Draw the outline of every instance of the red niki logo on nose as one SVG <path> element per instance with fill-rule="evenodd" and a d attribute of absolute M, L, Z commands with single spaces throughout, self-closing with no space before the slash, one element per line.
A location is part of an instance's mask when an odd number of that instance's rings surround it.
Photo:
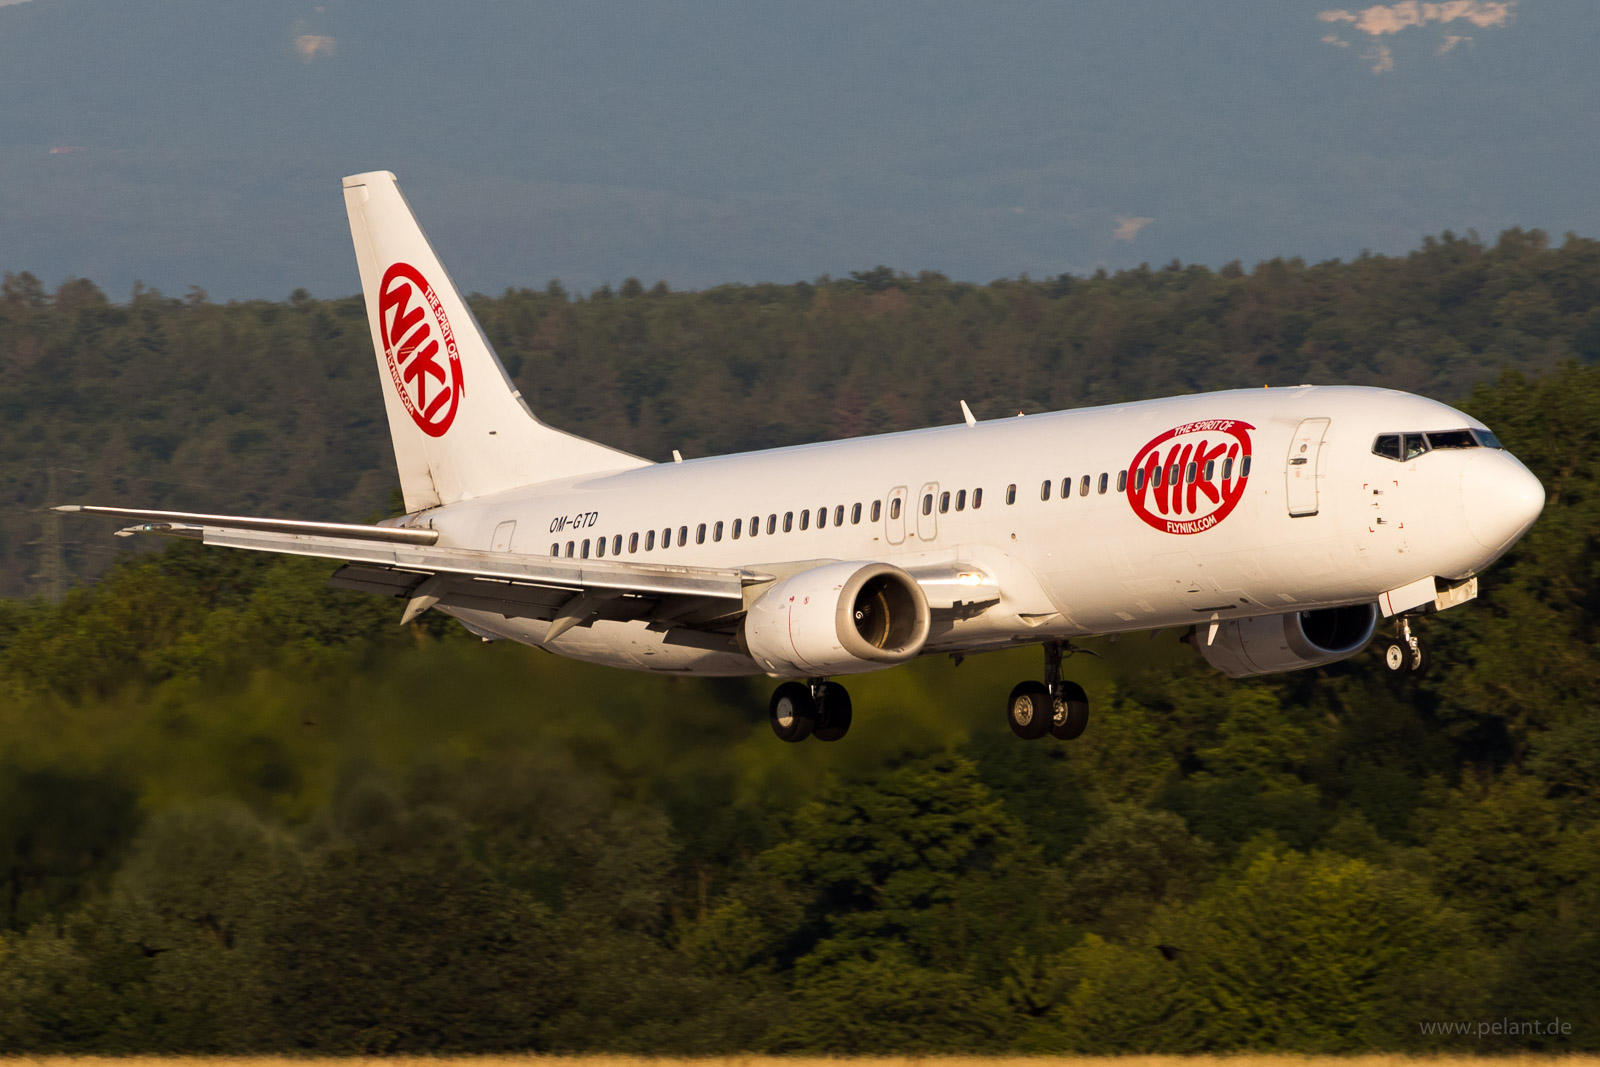
<path fill-rule="evenodd" d="M 431 437 L 443 437 L 454 420 L 464 388 L 459 352 L 451 326 L 435 291 L 420 272 L 409 263 L 397 262 L 384 273 L 379 292 L 379 323 L 386 364 L 399 397 L 416 424 Z"/>
<path fill-rule="evenodd" d="M 1243 471 L 1243 460 L 1251 455 L 1250 425 L 1236 420 L 1209 420 L 1180 425 L 1154 438 L 1137 453 L 1130 467 L 1126 491 L 1131 508 L 1147 524 L 1166 533 L 1186 535 L 1204 532 L 1219 524 L 1242 499 L 1247 479 Z"/>

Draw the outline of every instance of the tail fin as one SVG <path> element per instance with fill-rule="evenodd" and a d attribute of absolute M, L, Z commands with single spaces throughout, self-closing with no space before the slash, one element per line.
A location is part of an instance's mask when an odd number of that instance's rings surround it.
<path fill-rule="evenodd" d="M 343 178 L 344 194 L 406 507 L 410 512 L 550 479 L 646 466 L 648 461 L 546 426 L 533 417 L 423 233 L 392 174 L 383 170 Z"/>

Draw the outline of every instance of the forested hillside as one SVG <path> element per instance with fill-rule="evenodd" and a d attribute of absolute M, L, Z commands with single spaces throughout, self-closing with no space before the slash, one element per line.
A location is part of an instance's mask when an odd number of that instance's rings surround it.
<path fill-rule="evenodd" d="M 1480 599 L 1421 623 L 1435 650 L 1432 674 L 1400 683 L 1369 653 L 1332 667 L 1239 684 L 1215 675 L 1171 631 L 1107 641 L 1068 663 L 1096 708 L 1080 741 L 1019 742 L 1003 725 L 1005 692 L 1041 667 L 1037 650 L 926 660 L 851 682 L 857 722 L 840 744 L 781 745 L 764 725 L 767 683 L 664 678 L 591 668 L 520 647 L 482 644 L 434 613 L 402 629 L 393 603 L 325 588 L 326 564 L 177 546 L 124 558 L 62 601 L 0 600 L 0 1052 L 885 1051 L 1600 1050 L 1600 492 L 1600 243 L 1509 233 L 1493 248 L 1442 238 L 1407 258 L 970 286 L 883 271 L 816 285 L 606 294 L 512 293 L 474 305 L 537 408 L 558 423 L 647 454 L 717 450 L 945 421 L 963 396 L 983 415 L 1260 381 L 1384 382 L 1454 401 L 1486 421 L 1548 488 L 1545 515 L 1484 579 Z M 217 306 L 144 294 L 115 307 L 82 283 L 48 296 L 14 275 L 4 297 L 8 488 L 19 505 L 38 498 L 42 463 L 88 471 L 72 495 L 358 518 L 383 508 L 392 479 L 363 316 L 356 301 Z M 28 557 L 32 512 L 8 516 L 7 568 Z M 1478 1037 L 1480 1022 L 1558 1028 Z"/>
<path fill-rule="evenodd" d="M 1250 271 L 1174 265 L 1102 276 L 970 285 L 929 274 L 910 277 L 882 268 L 816 284 L 732 286 L 685 294 L 629 283 L 580 297 L 550 288 L 473 299 L 474 310 L 534 409 L 548 421 L 636 453 L 664 460 L 674 447 L 691 456 L 953 422 L 964 397 L 981 418 L 1215 388 L 1308 382 L 1388 385 L 1451 401 L 1506 367 L 1543 374 L 1565 359 L 1600 359 L 1600 241 L 1570 238 L 1553 249 L 1540 232 L 1508 231 L 1491 246 L 1446 234 L 1404 258 L 1366 257 L 1347 263 L 1267 262 Z M 106 524 L 62 523 L 37 511 L 45 503 L 83 500 L 359 521 L 386 509 L 395 480 L 368 330 L 360 298 L 214 305 L 198 290 L 179 300 L 146 290 L 116 304 L 85 280 L 47 292 L 28 274 L 9 274 L 0 297 L 0 595 L 57 594 L 57 582 L 97 574 L 115 554 Z"/>

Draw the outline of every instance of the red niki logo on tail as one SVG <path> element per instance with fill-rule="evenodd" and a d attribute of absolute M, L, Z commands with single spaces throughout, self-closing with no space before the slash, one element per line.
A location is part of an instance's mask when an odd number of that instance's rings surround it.
<path fill-rule="evenodd" d="M 1147 524 L 1166 533 L 1186 535 L 1204 532 L 1219 524 L 1242 499 L 1247 479 L 1243 461 L 1251 455 L 1250 424 L 1234 420 L 1209 420 L 1180 425 L 1154 438 L 1137 453 L 1130 467 L 1126 491 L 1131 508 Z"/>
<path fill-rule="evenodd" d="M 463 378 L 459 352 L 451 326 L 435 291 L 420 272 L 409 263 L 397 262 L 386 270 L 379 291 L 379 320 L 385 359 L 398 395 L 418 427 L 432 437 L 442 437 L 453 423 L 463 391 Z M 441 362 L 441 344 L 446 362 Z M 413 297 L 421 298 L 413 305 Z"/>

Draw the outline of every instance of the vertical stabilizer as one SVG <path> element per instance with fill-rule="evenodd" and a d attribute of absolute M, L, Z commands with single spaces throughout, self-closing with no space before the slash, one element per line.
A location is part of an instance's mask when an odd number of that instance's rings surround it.
<path fill-rule="evenodd" d="M 546 426 L 533 417 L 423 233 L 391 173 L 382 170 L 343 178 L 344 194 L 380 375 L 381 385 L 407 509 L 413 511 L 552 479 L 646 466 L 648 461 Z"/>

